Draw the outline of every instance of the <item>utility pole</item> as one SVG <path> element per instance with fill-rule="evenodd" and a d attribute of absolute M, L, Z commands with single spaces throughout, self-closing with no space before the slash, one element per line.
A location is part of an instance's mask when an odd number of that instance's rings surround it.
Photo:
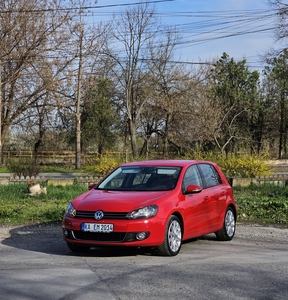
<path fill-rule="evenodd" d="M 83 33 L 83 29 L 82 22 L 80 22 L 80 26 L 79 47 L 79 59 L 78 78 L 77 95 L 76 116 L 76 155 L 75 168 L 80 170 L 81 166 L 81 115 L 80 108 L 81 96 L 82 76 L 82 53 Z"/>

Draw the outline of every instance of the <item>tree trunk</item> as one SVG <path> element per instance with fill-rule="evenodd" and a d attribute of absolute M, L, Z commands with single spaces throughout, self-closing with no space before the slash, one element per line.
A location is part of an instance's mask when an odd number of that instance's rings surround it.
<path fill-rule="evenodd" d="M 139 154 L 138 149 L 136 137 L 136 127 L 135 122 L 131 119 L 129 119 L 129 123 L 130 139 L 131 144 L 133 159 L 138 158 Z"/>
<path fill-rule="evenodd" d="M 281 156 L 283 155 L 282 151 L 284 147 L 283 146 L 285 131 L 284 126 L 285 128 L 284 121 L 284 109 L 285 111 L 284 97 L 282 94 L 281 97 L 280 102 L 281 100 L 280 107 L 280 118 L 279 135 L 279 143 L 278 158 L 280 159 L 284 158 Z"/>
<path fill-rule="evenodd" d="M 169 144 L 168 143 L 169 133 L 170 123 L 172 119 L 172 114 L 170 113 L 168 113 L 166 117 L 166 125 L 164 133 L 163 142 L 163 158 L 168 158 L 168 154 L 169 150 L 168 148 Z"/>

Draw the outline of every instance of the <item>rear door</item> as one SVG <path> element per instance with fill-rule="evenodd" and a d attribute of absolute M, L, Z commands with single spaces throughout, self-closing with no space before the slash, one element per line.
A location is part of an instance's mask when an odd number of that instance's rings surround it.
<path fill-rule="evenodd" d="M 221 178 L 214 166 L 210 164 L 203 163 L 198 165 L 198 167 L 202 176 L 203 184 L 204 189 L 208 194 L 205 200 L 205 206 L 207 210 L 207 216 L 206 220 L 207 224 L 205 225 L 209 230 L 207 231 L 212 231 L 219 228 L 219 226 L 222 226 L 223 220 L 222 215 L 223 217 L 223 212 L 226 208 L 227 189 L 226 185 L 223 185 Z"/>

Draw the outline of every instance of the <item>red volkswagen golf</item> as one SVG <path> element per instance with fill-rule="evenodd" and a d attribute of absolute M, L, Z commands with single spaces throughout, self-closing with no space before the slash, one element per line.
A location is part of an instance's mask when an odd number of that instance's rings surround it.
<path fill-rule="evenodd" d="M 236 207 L 232 188 L 217 164 L 212 162 L 191 160 L 152 160 L 150 161 L 134 162 L 121 165 L 90 190 L 74 199 L 68 206 L 65 212 L 62 225 L 64 238 L 70 250 L 75 251 L 88 251 L 91 247 L 108 246 L 155 247 L 160 255 L 173 256 L 179 253 L 183 241 L 210 233 L 215 233 L 218 239 L 228 241 L 234 237 L 236 224 Z"/>

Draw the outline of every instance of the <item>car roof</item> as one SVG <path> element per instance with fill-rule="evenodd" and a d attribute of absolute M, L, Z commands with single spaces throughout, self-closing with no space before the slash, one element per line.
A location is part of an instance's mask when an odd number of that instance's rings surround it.
<path fill-rule="evenodd" d="M 215 165 L 215 163 L 209 161 L 199 160 L 147 160 L 143 161 L 136 161 L 123 164 L 120 166 L 174 166 L 181 167 L 188 166 L 193 164 L 202 163 L 209 163 Z"/>

